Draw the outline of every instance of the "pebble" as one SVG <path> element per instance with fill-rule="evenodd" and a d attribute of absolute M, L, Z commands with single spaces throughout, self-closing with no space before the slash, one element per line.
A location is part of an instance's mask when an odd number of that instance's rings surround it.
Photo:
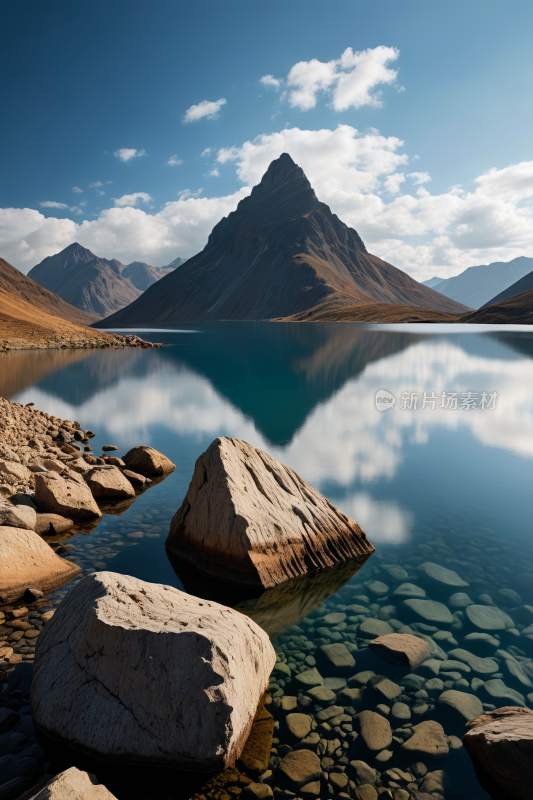
<path fill-rule="evenodd" d="M 358 633 L 366 638 L 375 638 L 389 634 L 394 633 L 394 629 L 387 622 L 374 618 L 370 618 L 361 623 Z"/>
<path fill-rule="evenodd" d="M 448 600 L 448 604 L 451 608 L 458 609 L 462 609 L 474 603 L 466 593 L 465 593 L 453 593 Z"/>
<path fill-rule="evenodd" d="M 417 567 L 418 571 L 426 578 L 433 582 L 446 587 L 466 587 L 470 585 L 465 581 L 455 572 L 432 562 L 424 562 Z"/>
<path fill-rule="evenodd" d="M 409 597 L 422 599 L 426 598 L 426 594 L 425 590 L 418 586 L 410 583 L 405 583 L 394 589 L 393 596 Z"/>
<path fill-rule="evenodd" d="M 462 691 L 450 690 L 446 690 L 439 696 L 438 701 L 439 706 L 443 706 L 454 715 L 467 722 L 478 716 L 483 712 L 483 708 L 481 700 L 474 695 Z"/>
<path fill-rule="evenodd" d="M 402 606 L 404 606 L 410 611 L 419 617 L 429 622 L 445 624 L 451 624 L 453 621 L 453 616 L 449 609 L 442 603 L 432 600 L 424 600 L 415 598 L 402 601 Z"/>

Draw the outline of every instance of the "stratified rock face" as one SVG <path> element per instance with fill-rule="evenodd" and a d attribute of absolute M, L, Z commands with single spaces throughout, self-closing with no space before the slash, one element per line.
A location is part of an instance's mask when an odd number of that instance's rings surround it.
<path fill-rule="evenodd" d="M 67 583 L 80 574 L 80 568 L 55 554 L 51 547 L 32 531 L 0 525 L 0 603 L 13 602 L 22 598 L 27 588 L 37 588 L 45 594 Z"/>
<path fill-rule="evenodd" d="M 215 440 L 197 461 L 187 495 L 172 521 L 167 543 L 169 553 L 192 563 L 202 572 L 239 585 L 260 585 L 268 589 L 300 575 L 344 561 L 368 556 L 374 549 L 357 523 L 342 513 L 294 471 L 278 462 L 266 453 L 240 440 L 222 437 Z"/>
<path fill-rule="evenodd" d="M 34 800 L 116 800 L 114 795 L 109 792 L 105 786 L 101 784 L 95 784 L 87 772 L 81 771 L 74 766 L 55 776 L 47 785 L 31 799 Z"/>
<path fill-rule="evenodd" d="M 164 474 L 175 470 L 175 465 L 164 455 L 150 446 L 140 445 L 133 448 L 124 456 L 123 461 L 130 470 L 148 474 Z"/>
<path fill-rule="evenodd" d="M 64 478 L 53 472 L 35 475 L 35 502 L 40 510 L 72 519 L 86 519 L 103 516 L 95 501 L 88 486 L 80 478 L 80 482 Z"/>
<path fill-rule="evenodd" d="M 86 482 L 94 497 L 135 497 L 135 491 L 131 483 L 116 466 L 103 467 L 99 466 L 89 470 L 84 476 Z"/>
<path fill-rule="evenodd" d="M 114 326 L 153 322 L 162 323 L 191 320 L 256 320 L 286 317 L 327 302 L 337 307 L 375 302 L 434 308 L 452 313 L 465 313 L 469 309 L 423 285 L 392 265 L 369 253 L 357 232 L 343 223 L 325 204 L 319 201 L 306 175 L 286 152 L 271 163 L 259 184 L 239 204 L 237 208 L 214 227 L 203 251 L 147 289 L 140 298 L 105 321 Z"/>
<path fill-rule="evenodd" d="M 371 649 L 386 660 L 392 663 L 414 669 L 422 663 L 431 657 L 431 655 L 428 644 L 423 640 L 410 634 L 393 634 L 377 637 L 369 643 Z"/>
<path fill-rule="evenodd" d="M 516 800 L 531 800 L 533 784 L 533 710 L 517 707 L 504 707 L 483 714 L 472 720 L 469 725 L 472 729 L 465 734 L 462 741 L 473 762 L 477 776 L 484 789 L 495 799 L 506 798 L 516 798 Z"/>
<path fill-rule="evenodd" d="M 222 769 L 234 763 L 242 751 L 275 662 L 275 653 L 266 633 L 250 619 L 225 606 L 192 597 L 176 589 L 109 572 L 87 575 L 66 597 L 38 638 L 32 689 L 33 721 L 47 733 L 104 759 L 201 770 Z"/>

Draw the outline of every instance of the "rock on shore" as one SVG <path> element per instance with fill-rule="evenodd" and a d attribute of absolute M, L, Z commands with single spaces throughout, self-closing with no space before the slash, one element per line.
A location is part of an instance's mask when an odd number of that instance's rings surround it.
<path fill-rule="evenodd" d="M 32 692 L 34 722 L 46 733 L 105 759 L 201 770 L 218 770 L 234 763 L 241 754 L 275 662 L 275 654 L 267 634 L 249 618 L 229 608 L 188 595 L 176 589 L 109 572 L 89 574 L 70 591 L 38 638 Z"/>
<path fill-rule="evenodd" d="M 166 547 L 171 554 L 192 563 L 202 572 L 239 585 L 273 587 L 295 577 L 351 559 L 363 558 L 375 551 L 358 524 L 333 506 L 327 499 L 291 469 L 281 464 L 265 452 L 254 448 L 242 440 L 223 437 L 216 439 L 198 459 L 186 497 L 172 521 Z"/>
<path fill-rule="evenodd" d="M 79 567 L 55 554 L 51 547 L 33 531 L 4 526 L 0 526 L 0 603 L 6 603 L 21 599 L 28 588 L 37 589 L 44 593 L 52 591 L 76 577 L 81 571 Z"/>

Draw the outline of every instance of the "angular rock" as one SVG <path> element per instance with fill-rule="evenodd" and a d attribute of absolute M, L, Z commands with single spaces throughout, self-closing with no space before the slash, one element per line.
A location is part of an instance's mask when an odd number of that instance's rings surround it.
<path fill-rule="evenodd" d="M 449 749 L 446 736 L 442 727 L 439 723 L 433 720 L 426 720 L 412 727 L 413 735 L 402 744 L 401 750 L 408 754 L 431 757 L 447 755 Z"/>
<path fill-rule="evenodd" d="M 311 697 L 318 703 L 329 703 L 335 700 L 336 696 L 335 692 L 322 685 L 318 685 L 311 688 L 307 690 L 307 694 Z"/>
<path fill-rule="evenodd" d="M 410 634 L 402 634 L 395 633 L 378 637 L 369 643 L 369 647 L 380 656 L 391 663 L 415 669 L 420 664 L 431 657 L 429 648 L 426 642 Z"/>
<path fill-rule="evenodd" d="M 418 570 L 425 578 L 430 580 L 433 584 L 437 584 L 444 587 L 459 587 L 461 588 L 469 586 L 457 573 L 432 562 L 424 562 L 417 567 Z"/>
<path fill-rule="evenodd" d="M 306 737 L 310 733 L 312 720 L 309 715 L 300 713 L 289 713 L 285 718 L 285 722 L 288 732 L 296 739 L 300 740 Z"/>
<path fill-rule="evenodd" d="M 27 484 L 32 477 L 31 471 L 24 465 L 15 461 L 5 460 L 1 459 L 0 462 L 0 476 L 8 476 L 23 484 Z"/>
<path fill-rule="evenodd" d="M 130 482 L 134 486 L 144 486 L 148 482 L 145 476 L 139 474 L 125 468 L 122 473 Z"/>
<path fill-rule="evenodd" d="M 89 488 L 83 481 L 79 482 L 72 479 L 67 479 L 51 472 L 46 474 L 35 474 L 35 500 L 39 509 L 75 520 L 80 519 L 88 519 L 96 517 L 102 517 L 102 513 L 96 503 Z"/>
<path fill-rule="evenodd" d="M 113 466 L 107 467 L 98 466 L 90 469 L 85 474 L 85 480 L 94 497 L 135 497 L 135 491 L 132 484 L 122 473 L 118 468 Z"/>
<path fill-rule="evenodd" d="M 317 686 L 322 686 L 324 682 L 322 677 L 316 668 L 312 668 L 301 673 L 295 676 L 295 681 L 306 689 Z"/>
<path fill-rule="evenodd" d="M 322 771 L 318 756 L 312 751 L 305 749 L 301 749 L 289 753 L 283 758 L 278 767 L 279 771 L 287 778 L 294 787 L 298 788 L 319 779 Z"/>
<path fill-rule="evenodd" d="M 349 762 L 347 769 L 349 776 L 353 779 L 357 786 L 367 784 L 374 785 L 377 781 L 376 771 L 365 762 L 358 760 L 354 760 Z"/>
<path fill-rule="evenodd" d="M 38 535 L 55 534 L 59 534 L 65 532 L 74 526 L 74 522 L 73 521 L 57 514 L 49 513 L 38 513 L 35 531 Z"/>
<path fill-rule="evenodd" d="M 374 690 L 380 698 L 391 702 L 401 694 L 401 689 L 399 685 L 382 675 L 378 675 L 370 679 L 367 686 Z"/>
<path fill-rule="evenodd" d="M 481 714 L 483 710 L 482 702 L 475 695 L 455 690 L 446 690 L 439 696 L 438 701 L 439 706 L 443 706 L 453 714 L 458 719 L 467 722 L 473 719 Z"/>
<path fill-rule="evenodd" d="M 51 547 L 34 532 L 18 528 L 0 526 L 0 603 L 11 603 L 21 599 L 28 588 L 36 588 L 46 594 L 69 582 L 80 574 L 80 568 L 55 554 Z"/>
<path fill-rule="evenodd" d="M 514 624 L 513 620 L 507 614 L 497 607 L 482 605 L 470 605 L 465 609 L 465 613 L 468 619 L 473 626 L 483 631 L 498 631 L 513 628 Z"/>
<path fill-rule="evenodd" d="M 79 770 L 75 767 L 71 767 L 52 778 L 31 800 L 79 800 L 116 800 L 115 796 L 102 784 L 95 783 L 95 778 L 86 772 Z"/>
<path fill-rule="evenodd" d="M 273 587 L 295 577 L 351 559 L 361 559 L 375 551 L 358 524 L 339 511 L 324 497 L 295 473 L 265 453 L 240 440 L 222 437 L 215 440 L 197 461 L 189 489 L 180 509 L 174 516 L 167 541 L 167 550 L 173 555 L 191 563 L 202 573 L 241 585 Z"/>
<path fill-rule="evenodd" d="M 517 798 L 515 800 L 530 800 L 533 783 L 533 711 L 524 708 L 504 707 L 480 715 L 469 723 L 470 729 L 463 738 L 463 743 L 474 764 L 477 776 L 483 788 L 493 797 Z"/>
<path fill-rule="evenodd" d="M 355 660 L 353 656 L 343 643 L 334 643 L 320 646 L 316 654 L 319 665 L 323 667 L 324 673 L 329 674 L 348 675 L 353 674 L 353 670 L 355 666 Z"/>
<path fill-rule="evenodd" d="M 28 530 L 35 530 L 37 519 L 37 514 L 33 509 L 25 505 L 14 505 L 9 501 L 0 496 L 0 525 L 16 528 L 20 528 Z"/>
<path fill-rule="evenodd" d="M 232 765 L 242 752 L 276 658 L 267 634 L 248 617 L 225 606 L 193 597 L 168 586 L 154 584 L 109 572 L 98 572 L 85 577 L 68 593 L 37 639 L 32 688 L 33 720 L 46 734 L 106 760 L 214 771 Z M 72 714 L 72 708 L 83 708 L 83 714 Z"/>
<path fill-rule="evenodd" d="M 444 624 L 451 624 L 453 621 L 453 616 L 449 609 L 441 603 L 431 600 L 426 600 L 414 598 L 402 601 L 402 605 L 418 617 L 429 622 Z"/>
<path fill-rule="evenodd" d="M 175 465 L 164 455 L 150 446 L 139 445 L 131 449 L 122 459 L 126 466 L 134 472 L 139 472 L 143 474 L 163 474 L 171 472 L 175 469 Z"/>
<path fill-rule="evenodd" d="M 356 715 L 360 726 L 361 736 L 367 748 L 375 753 L 388 748 L 392 741 L 392 732 L 390 724 L 383 716 L 369 710 L 365 710 Z"/>

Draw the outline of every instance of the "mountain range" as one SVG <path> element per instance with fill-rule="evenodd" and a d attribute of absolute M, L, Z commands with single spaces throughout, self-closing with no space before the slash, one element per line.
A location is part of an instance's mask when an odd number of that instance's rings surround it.
<path fill-rule="evenodd" d="M 136 261 L 126 266 L 116 259 L 109 260 L 96 256 L 88 249 L 75 242 L 59 253 L 46 258 L 30 270 L 28 276 L 42 286 L 57 294 L 67 302 L 87 313 L 99 317 L 105 317 L 131 303 L 135 300 L 148 288 L 181 264 L 183 260 L 179 258 L 166 267 L 153 267 L 143 262 Z"/>
<path fill-rule="evenodd" d="M 486 265 L 481 265 L 468 268 L 458 275 L 447 279 L 432 278 L 423 284 L 450 298 L 473 308 L 478 309 L 486 305 L 498 302 L 501 293 L 520 279 L 533 270 L 533 258 L 521 256 L 509 262 L 496 262 Z"/>
<path fill-rule="evenodd" d="M 509 299 L 516 297 L 532 290 L 533 290 L 533 271 L 527 274 L 511 285 L 499 294 L 491 299 L 491 301 L 484 305 L 498 304 Z"/>
<path fill-rule="evenodd" d="M 310 309 L 326 302 L 332 307 L 378 303 L 423 307 L 453 314 L 465 313 L 470 309 L 422 285 L 405 273 L 368 252 L 358 233 L 346 225 L 323 203 L 319 201 L 303 171 L 288 154 L 283 154 L 271 164 L 260 182 L 236 209 L 214 227 L 203 251 L 190 259 L 181 267 L 148 288 L 141 297 L 106 320 L 106 324 L 129 326 L 138 324 L 209 320 L 258 320 L 284 317 Z"/>

